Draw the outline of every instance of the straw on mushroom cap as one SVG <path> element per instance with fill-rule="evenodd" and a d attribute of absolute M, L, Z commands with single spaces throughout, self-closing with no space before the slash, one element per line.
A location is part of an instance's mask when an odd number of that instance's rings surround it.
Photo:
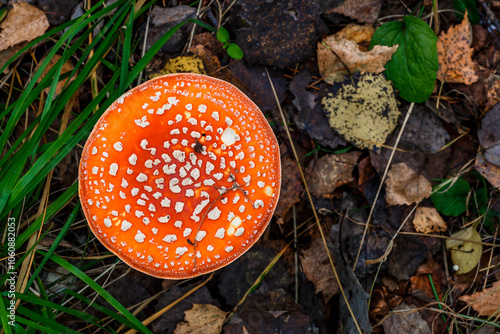
<path fill-rule="evenodd" d="M 236 88 L 229 83 L 210 77 L 192 74 L 173 74 L 153 79 L 129 91 L 112 104 L 97 123 L 84 148 L 79 173 L 79 192 L 84 211 L 92 231 L 103 244 L 133 268 L 157 277 L 168 278 L 187 278 L 210 272 L 228 264 L 240 256 L 256 242 L 270 221 L 279 197 L 281 173 L 278 143 L 268 123 L 258 107 Z"/>

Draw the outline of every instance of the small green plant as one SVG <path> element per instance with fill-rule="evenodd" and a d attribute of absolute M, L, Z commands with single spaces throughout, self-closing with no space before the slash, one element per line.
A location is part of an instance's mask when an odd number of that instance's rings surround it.
<path fill-rule="evenodd" d="M 431 199 L 435 207 L 441 214 L 449 216 L 458 216 L 466 211 L 466 205 L 468 194 L 470 190 L 470 184 L 465 180 L 459 177 L 453 184 L 450 180 L 443 180 L 444 182 L 436 186 L 432 195 L 431 194 Z"/>
<path fill-rule="evenodd" d="M 237 44 L 233 43 L 229 43 L 229 34 L 227 30 L 223 27 L 221 26 L 217 31 L 216 36 L 218 41 L 222 43 L 224 48 L 229 56 L 232 58 L 237 59 L 242 59 L 244 55 L 242 50 L 241 49 Z"/>
<path fill-rule="evenodd" d="M 438 62 L 436 45 L 437 41 L 437 36 L 424 21 L 416 17 L 410 16 L 405 16 L 403 21 L 396 21 L 385 23 L 376 30 L 372 38 L 370 49 L 377 45 L 382 45 L 389 46 L 400 45 L 390 61 L 386 65 L 386 72 L 387 78 L 393 82 L 394 87 L 398 89 L 401 97 L 410 102 L 420 103 L 426 101 L 433 91 L 439 66 Z"/>

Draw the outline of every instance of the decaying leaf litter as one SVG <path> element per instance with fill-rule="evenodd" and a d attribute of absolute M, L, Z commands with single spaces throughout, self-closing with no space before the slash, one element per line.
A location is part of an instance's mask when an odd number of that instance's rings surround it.
<path fill-rule="evenodd" d="M 499 22 L 500 6 L 494 2 L 456 1 L 466 13 L 455 17 L 452 2 L 439 2 L 436 16 L 432 4 L 347 1 L 256 1 L 243 0 L 213 3 L 181 1 L 176 5 L 157 2 L 134 22 L 132 37 L 135 41 L 128 63 L 132 67 L 170 29 L 186 19 L 199 19 L 214 26 L 223 26 L 229 33 L 229 41 L 219 41 L 214 33 L 190 23 L 177 30 L 146 67 L 142 80 L 167 73 L 190 72 L 206 74 L 231 82 L 251 98 L 265 114 L 279 139 L 282 159 L 282 191 L 274 221 L 261 240 L 238 261 L 206 278 L 177 282 L 154 279 L 117 263 L 91 235 L 80 213 L 55 252 L 92 277 L 154 333 L 254 333 L 278 330 L 289 333 L 401 332 L 401 322 L 417 332 L 471 331 L 482 326 L 498 332 L 500 264 L 498 237 L 500 166 L 499 159 L 500 91 L 498 30 L 491 29 Z M 70 19 L 81 18 L 87 7 L 72 1 L 58 7 L 58 1 L 45 1 L 41 4 L 12 3 L 0 25 L 2 66 L 29 42 Z M 55 43 L 45 39 L 38 42 L 4 69 L 0 105 L 5 129 L 9 120 L 8 108 Z M 9 142 L 11 146 L 43 109 L 46 96 L 60 97 L 78 74 L 73 69 L 80 55 L 63 62 L 57 53 L 38 81 L 54 67 L 64 74 L 57 85 L 40 90 L 42 105 L 34 102 L 17 122 Z M 88 81 L 82 81 L 70 107 L 71 117 L 53 119 L 53 130 L 67 122 L 71 123 L 112 76 L 113 64 L 122 58 L 109 52 Z M 47 300 L 64 304 L 63 289 L 78 291 L 87 285 L 78 279 L 68 281 L 68 269 L 50 261 L 41 270 L 39 285 L 48 287 Z M 58 190 L 74 183 L 81 147 L 76 145 L 54 169 L 47 187 L 50 192 L 46 206 L 58 200 Z M 47 217 L 38 249 L 43 252 L 51 247 L 79 199 L 67 198 L 69 206 Z M 66 313 L 56 321 L 81 332 L 107 332 L 75 315 Z M 69 307 L 102 318 L 105 313 L 103 308 L 88 308 L 81 299 Z M 18 222 L 29 221 L 36 208 L 30 199 L 30 206 L 13 212 Z M 226 48 L 231 42 L 241 47 L 244 57 L 236 60 Z M 44 152 L 44 144 L 54 141 L 56 131 L 48 132 L 33 158 Z M 100 295 L 94 302 L 112 310 L 109 300 Z M 23 299 L 21 307 L 39 311 L 37 304 Z M 122 325 L 109 317 L 106 324 L 116 330 Z M 38 266 L 43 259 L 43 253 L 37 253 L 33 261 Z M 86 298 L 96 298 L 89 290 L 81 291 Z M 12 154 L 6 145 L 2 158 Z M 26 231 L 27 224 L 20 225 L 18 232 Z M 21 243 L 18 254 L 27 248 Z M 32 25 L 19 23 L 29 19 Z"/>

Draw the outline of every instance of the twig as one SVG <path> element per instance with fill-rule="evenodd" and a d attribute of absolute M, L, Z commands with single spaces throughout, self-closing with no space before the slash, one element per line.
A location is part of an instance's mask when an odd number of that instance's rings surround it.
<path fill-rule="evenodd" d="M 369 226 L 370 221 L 372 217 L 375 207 L 386 177 L 400 140 L 408 120 L 412 112 L 415 103 L 412 102 L 407 113 L 402 126 L 395 143 L 386 167 L 377 192 L 367 219 L 365 227 L 356 258 L 353 267 L 353 271 L 355 271 L 357 263 L 359 259 L 361 251 Z"/>
<path fill-rule="evenodd" d="M 266 66 L 265 70 L 272 89 L 273 93 L 275 97 L 282 121 L 294 155 L 295 161 L 299 170 L 310 204 L 312 208 L 317 225 L 319 231 L 331 266 L 343 297 L 356 327 L 359 333 L 362 333 L 361 329 L 356 319 L 356 317 L 350 305 L 349 300 L 346 295 L 340 280 L 327 245 L 325 236 L 320 223 L 319 218 L 316 211 L 314 207 L 314 203 L 306 181 L 305 176 L 301 167 L 299 158 L 292 141 L 285 117 L 272 81 Z"/>

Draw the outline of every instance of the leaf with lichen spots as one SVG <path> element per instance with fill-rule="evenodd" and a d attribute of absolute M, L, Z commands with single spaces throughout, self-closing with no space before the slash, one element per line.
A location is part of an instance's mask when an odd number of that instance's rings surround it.
<path fill-rule="evenodd" d="M 46 17 L 44 12 L 33 6 L 23 2 L 11 4 L 13 7 L 8 14 L 5 20 L 1 23 L 0 27 L 1 31 L 0 36 L 0 50 L 4 50 L 19 43 L 32 40 L 44 34 L 50 25 Z"/>
<path fill-rule="evenodd" d="M 465 274 L 474 269 L 479 262 L 482 254 L 482 250 L 481 237 L 474 226 L 459 231 L 451 235 L 451 238 L 446 240 L 446 248 L 451 251 L 452 262 L 459 267 L 457 274 Z"/>
<path fill-rule="evenodd" d="M 185 321 L 178 324 L 173 334 L 218 334 L 222 331 L 222 326 L 226 317 L 226 312 L 224 312 L 215 306 L 208 304 L 193 304 L 192 308 L 185 311 Z"/>
<path fill-rule="evenodd" d="M 385 69 L 385 65 L 396 51 L 398 47 L 397 45 L 391 47 L 378 45 L 369 51 L 362 51 L 357 41 L 340 37 L 346 35 L 343 30 L 335 35 L 329 36 L 320 43 L 318 43 L 318 65 L 321 75 L 327 83 L 332 84 L 343 81 L 346 75 L 363 71 L 377 73 L 382 73 Z M 369 35 L 370 40 L 373 31 Z"/>
<path fill-rule="evenodd" d="M 466 302 L 470 306 L 476 311 L 477 311 L 479 316 L 498 316 L 499 309 L 500 291 L 500 282 L 496 281 L 490 288 L 485 289 L 481 292 L 477 292 L 471 295 L 467 295 L 459 297 L 459 300 Z"/>
<path fill-rule="evenodd" d="M 415 215 L 413 220 L 413 224 L 416 231 L 422 233 L 427 234 L 435 232 L 441 232 L 446 231 L 447 227 L 446 223 L 439 214 L 435 208 L 425 207 L 418 207 L 415 212 Z"/>
<path fill-rule="evenodd" d="M 189 73 L 206 74 L 205 66 L 201 59 L 196 56 L 179 56 L 168 60 L 161 71 L 151 76 L 151 79 L 162 75 L 176 73 Z"/>
<path fill-rule="evenodd" d="M 390 82 L 381 74 L 363 73 L 354 74 L 351 78 L 346 78 L 342 84 L 336 84 L 328 90 L 322 101 L 323 106 L 329 120 L 329 124 L 333 128 L 347 140 L 360 148 L 371 148 L 382 145 L 390 134 L 396 127 L 400 113 L 394 90 Z"/>
<path fill-rule="evenodd" d="M 430 196 L 432 191 L 432 187 L 429 181 L 424 176 L 417 173 L 407 166 L 404 162 L 394 164 L 388 173 L 386 184 L 386 200 L 388 205 L 409 205 L 414 203 L 418 203 L 425 198 Z"/>
<path fill-rule="evenodd" d="M 438 38 L 437 47 L 439 65 L 439 69 L 437 73 L 437 77 L 441 82 L 456 83 L 462 83 L 470 85 L 478 80 L 478 76 L 476 73 L 476 65 L 472 60 L 473 49 L 469 46 L 472 39 L 472 35 L 468 18 L 466 13 L 463 20 L 460 24 L 450 28 L 446 33 L 442 32 Z"/>

